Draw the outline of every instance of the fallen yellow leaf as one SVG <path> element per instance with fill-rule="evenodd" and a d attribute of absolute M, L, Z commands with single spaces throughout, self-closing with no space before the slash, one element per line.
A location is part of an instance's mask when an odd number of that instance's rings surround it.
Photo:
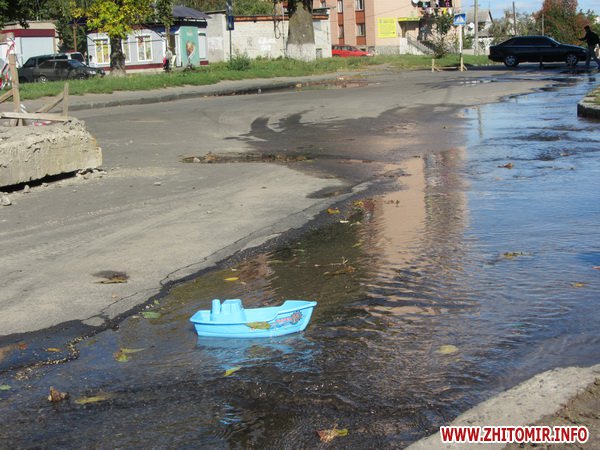
<path fill-rule="evenodd" d="M 46 351 L 51 352 L 61 352 L 61 349 L 57 348 L 47 348 Z"/>
<path fill-rule="evenodd" d="M 328 208 L 327 211 L 328 214 L 340 214 L 340 210 L 337 208 Z"/>
<path fill-rule="evenodd" d="M 229 277 L 224 279 L 226 281 L 231 282 L 239 280 L 239 277 Z"/>
<path fill-rule="evenodd" d="M 586 286 L 586 284 L 582 282 L 576 282 L 572 284 L 572 287 L 577 288 L 581 288 Z"/>
<path fill-rule="evenodd" d="M 241 367 L 237 366 L 239 367 L 234 367 L 229 369 L 225 371 L 224 376 L 227 377 L 231 375 L 241 369 Z"/>
<path fill-rule="evenodd" d="M 55 402 L 53 403 L 59 402 L 67 398 L 68 397 L 68 393 L 64 393 L 57 390 L 52 387 L 50 387 L 50 394 L 47 399 L 51 402 Z"/>
<path fill-rule="evenodd" d="M 107 400 L 112 396 L 108 394 L 99 394 L 95 396 L 86 397 L 82 397 L 75 400 L 75 403 L 80 405 L 84 405 L 92 403 L 95 403 Z"/>
<path fill-rule="evenodd" d="M 130 359 L 128 355 L 120 350 L 112 355 L 117 362 L 126 362 Z"/>
<path fill-rule="evenodd" d="M 446 355 L 453 354 L 458 352 L 458 347 L 457 347 L 453 345 L 443 345 L 435 352 L 439 354 Z"/>
<path fill-rule="evenodd" d="M 317 431 L 317 433 L 321 442 L 328 443 L 337 437 L 347 436 L 349 433 L 348 429 L 337 429 L 335 426 L 333 429 L 327 430 L 323 430 Z"/>

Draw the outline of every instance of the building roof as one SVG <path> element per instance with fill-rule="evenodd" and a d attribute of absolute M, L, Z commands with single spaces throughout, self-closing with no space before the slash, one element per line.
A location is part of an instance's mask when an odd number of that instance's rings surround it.
<path fill-rule="evenodd" d="M 173 17 L 176 19 L 188 19 L 201 20 L 205 20 L 210 18 L 210 16 L 200 11 L 185 6 L 179 5 L 174 5 L 172 10 L 173 12 Z"/>
<path fill-rule="evenodd" d="M 491 11 L 488 9 L 478 9 L 478 22 L 480 23 L 484 23 L 488 21 L 493 21 L 491 14 Z M 474 23 L 474 8 L 472 8 L 467 11 L 467 14 L 466 19 L 467 23 Z"/>

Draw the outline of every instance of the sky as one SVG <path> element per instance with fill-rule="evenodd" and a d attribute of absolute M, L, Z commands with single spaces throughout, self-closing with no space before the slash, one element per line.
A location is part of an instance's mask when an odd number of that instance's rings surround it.
<path fill-rule="evenodd" d="M 508 9 L 512 11 L 512 0 L 478 0 L 478 8 L 490 9 L 494 19 L 503 17 L 504 13 L 504 10 Z M 527 13 L 536 12 L 540 10 L 544 0 L 514 0 L 516 12 L 519 13 Z M 600 16 L 600 0 L 578 0 L 578 8 L 585 12 L 589 9 L 593 10 Z M 473 8 L 474 0 L 462 0 L 462 6 L 464 7 Z"/>

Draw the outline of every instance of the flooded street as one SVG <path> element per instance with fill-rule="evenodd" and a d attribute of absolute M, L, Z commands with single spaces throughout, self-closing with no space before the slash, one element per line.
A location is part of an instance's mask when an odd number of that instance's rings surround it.
<path fill-rule="evenodd" d="M 382 161 L 385 187 L 357 196 L 329 211 L 325 225 L 311 228 L 285 245 L 237 260 L 173 287 L 166 296 L 153 299 L 149 308 L 124 320 L 117 329 L 107 330 L 77 344 L 78 358 L 67 363 L 0 374 L 0 437 L 16 447 L 48 447 L 309 448 L 321 446 L 316 431 L 331 428 L 348 429 L 349 436 L 336 438 L 329 446 L 344 448 L 399 448 L 433 432 L 471 406 L 542 371 L 557 366 L 600 364 L 600 269 L 600 142 L 599 123 L 576 117 L 576 104 L 598 81 L 585 75 L 570 79 L 543 91 L 461 111 L 464 134 L 453 150 L 420 154 L 404 161 Z M 270 340 L 232 340 L 198 339 L 188 318 L 198 309 L 209 309 L 211 298 L 242 298 L 246 308 L 280 304 L 285 298 L 319 301 L 306 332 Z M 69 394 L 68 400 L 54 404 L 46 400 L 50 386 Z M 49 345 L 47 353 L 67 353 Z"/>

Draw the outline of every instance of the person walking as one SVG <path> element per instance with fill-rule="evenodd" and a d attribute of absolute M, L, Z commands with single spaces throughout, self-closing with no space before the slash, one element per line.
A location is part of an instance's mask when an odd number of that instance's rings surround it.
<path fill-rule="evenodd" d="M 578 39 L 581 41 L 586 41 L 588 48 L 588 52 L 586 60 L 586 67 L 589 67 L 592 57 L 600 69 L 600 61 L 596 55 L 595 50 L 596 45 L 600 45 L 600 39 L 598 35 L 592 31 L 589 25 L 585 25 L 584 29 L 586 33 L 584 37 Z"/>

